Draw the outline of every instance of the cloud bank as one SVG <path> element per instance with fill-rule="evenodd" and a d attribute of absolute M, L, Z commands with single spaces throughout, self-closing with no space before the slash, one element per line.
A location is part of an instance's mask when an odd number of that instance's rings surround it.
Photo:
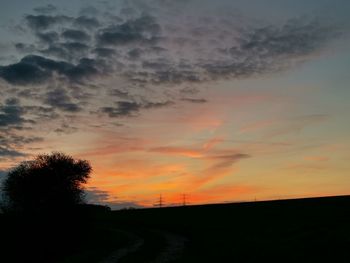
<path fill-rule="evenodd" d="M 198 86 L 220 80 L 248 78 L 283 71 L 298 63 L 303 62 L 318 54 L 332 41 L 340 35 L 341 30 L 330 22 L 323 19 L 312 17 L 301 17 L 256 23 L 252 18 L 240 15 L 231 7 L 223 13 L 210 9 L 194 12 L 190 1 L 150 1 L 146 3 L 141 1 L 126 1 L 115 7 L 87 6 L 75 15 L 64 14 L 52 4 L 34 8 L 33 13 L 25 15 L 22 29 L 29 37 L 13 44 L 17 59 L 11 63 L 0 65 L 0 75 L 3 101 L 0 102 L 0 131 L 4 137 L 6 127 L 17 132 L 21 129 L 34 129 L 41 120 L 55 119 L 57 131 L 74 131 L 78 128 L 66 125 L 67 120 L 89 114 L 115 119 L 139 116 L 143 111 L 165 107 L 172 107 L 177 103 L 187 103 L 202 104 L 207 102 L 206 98 L 197 97 L 196 90 Z M 2 150 L 2 155 L 16 155 L 8 148 Z"/>

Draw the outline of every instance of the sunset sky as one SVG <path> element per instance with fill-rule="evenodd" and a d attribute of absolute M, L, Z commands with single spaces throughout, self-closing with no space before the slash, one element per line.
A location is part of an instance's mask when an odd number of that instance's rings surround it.
<path fill-rule="evenodd" d="M 350 194 L 350 51 L 350 1 L 346 0 L 250 0 L 129 0 L 97 1 L 1 0 L 0 17 L 0 181 L 11 167 L 40 153 L 59 151 L 90 161 L 94 169 L 87 188 L 89 202 L 108 204 L 115 208 L 127 206 L 152 206 L 161 193 L 167 206 L 181 203 L 183 193 L 191 204 Z"/>

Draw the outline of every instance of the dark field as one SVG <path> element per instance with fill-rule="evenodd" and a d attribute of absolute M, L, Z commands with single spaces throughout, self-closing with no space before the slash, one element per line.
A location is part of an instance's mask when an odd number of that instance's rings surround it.
<path fill-rule="evenodd" d="M 18 222 L 6 217 L 1 217 L 2 242 L 4 242 L 1 262 L 152 262 L 350 262 L 350 196 L 319 198 L 245 203 L 192 206 L 172 208 L 128 210 L 110 212 L 94 212 L 80 219 L 82 228 L 70 228 L 66 218 L 62 219 L 64 223 L 60 226 L 59 221 L 44 221 L 39 224 L 35 222 Z M 112 253 L 116 254 L 114 259 L 104 260 Z M 124 254 L 119 252 L 124 248 Z"/>

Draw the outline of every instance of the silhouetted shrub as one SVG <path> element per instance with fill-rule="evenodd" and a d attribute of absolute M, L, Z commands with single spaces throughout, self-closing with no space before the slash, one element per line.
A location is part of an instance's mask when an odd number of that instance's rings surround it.
<path fill-rule="evenodd" d="M 76 205 L 83 203 L 84 195 L 83 186 L 89 178 L 89 175 L 92 169 L 88 161 L 82 160 L 75 160 L 70 156 L 57 152 L 53 152 L 55 153 L 39 155 L 32 161 L 26 161 L 21 163 L 10 171 L 3 183 L 2 192 L 3 190 L 3 198 L 6 204 L 5 209 L 18 212 L 38 212 L 54 210 L 59 211 L 72 208 Z"/>

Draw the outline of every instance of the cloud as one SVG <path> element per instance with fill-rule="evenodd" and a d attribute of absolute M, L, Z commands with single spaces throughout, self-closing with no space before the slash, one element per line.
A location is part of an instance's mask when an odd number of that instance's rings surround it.
<path fill-rule="evenodd" d="M 72 21 L 72 18 L 62 15 L 53 16 L 45 15 L 27 15 L 25 18 L 27 23 L 29 27 L 35 31 L 39 31 L 48 29 L 54 25 L 59 24 L 66 22 Z"/>
<path fill-rule="evenodd" d="M 114 49 L 106 48 L 95 48 L 92 52 L 96 54 L 99 57 L 106 57 L 106 58 L 114 56 L 116 54 L 117 54 L 115 50 Z"/>
<path fill-rule="evenodd" d="M 22 145 L 30 144 L 43 141 L 43 138 L 34 136 L 33 137 L 23 136 L 13 134 L 5 133 L 7 132 L 3 132 L 1 133 L 0 134 L 0 144 L 5 147 L 14 147 L 16 148 L 24 146 Z"/>
<path fill-rule="evenodd" d="M 212 166 L 208 169 L 215 171 L 215 169 L 227 168 L 231 166 L 238 161 L 244 159 L 252 157 L 247 154 L 238 152 L 234 149 L 235 150 L 228 150 L 213 149 L 210 147 L 198 148 L 200 147 L 182 147 L 164 146 L 161 147 L 156 147 L 149 149 L 149 152 L 152 152 L 166 154 L 182 156 L 191 158 L 195 158 L 199 160 L 204 160 L 202 161 L 208 160 L 212 162 Z"/>
<path fill-rule="evenodd" d="M 138 113 L 141 108 L 141 105 L 135 102 L 121 101 L 120 101 L 116 103 L 117 105 L 117 107 L 105 107 L 101 108 L 101 111 L 104 113 L 108 114 L 109 117 L 119 117 L 132 116 L 136 113 Z"/>
<path fill-rule="evenodd" d="M 209 156 L 205 158 L 217 161 L 218 161 L 211 169 L 215 170 L 216 169 L 224 168 L 232 166 L 232 165 L 238 161 L 243 159 L 250 158 L 251 156 L 247 154 L 241 153 L 232 153 L 234 154 L 219 155 Z"/>
<path fill-rule="evenodd" d="M 76 112 L 81 110 L 79 106 L 71 101 L 71 99 L 67 94 L 66 90 L 62 88 L 54 88 L 56 89 L 50 91 L 46 94 L 46 98 L 44 102 L 49 105 L 68 112 Z"/>
<path fill-rule="evenodd" d="M 100 45 L 125 45 L 135 43 L 144 44 L 151 43 L 155 43 L 159 37 L 160 31 L 160 26 L 156 23 L 154 18 L 150 16 L 145 15 L 136 19 L 127 21 L 121 24 L 117 25 L 113 25 L 106 28 L 100 30 L 97 35 L 97 39 Z"/>
<path fill-rule="evenodd" d="M 15 98 L 10 98 L 5 101 L 5 105 L 1 105 L 0 108 L 0 129 L 5 128 L 7 129 L 11 127 L 23 124 L 26 121 L 23 117 L 24 112 L 23 108 L 19 105 L 19 100 Z"/>
<path fill-rule="evenodd" d="M 3 200 L 3 195 L 1 189 L 2 191 L 1 187 L 2 189 L 2 183 L 5 179 L 8 173 L 8 170 L 6 170 L 0 169 L 0 213 L 1 211 L 1 203 Z M 1 160 L 1 156 L 0 158 Z"/>
<path fill-rule="evenodd" d="M 102 64 L 99 64 L 96 60 L 85 58 L 80 59 L 77 64 L 72 64 L 68 62 L 49 59 L 41 56 L 33 55 L 28 55 L 19 62 L 11 65 L 0 67 L 0 76 L 8 82 L 15 85 L 23 85 L 42 84 L 49 81 L 53 75 L 55 73 L 65 77 L 69 80 L 73 82 L 96 75 L 101 72 L 97 67 L 98 66 L 102 68 Z M 68 47 L 72 50 L 78 49 L 78 47 L 85 47 L 80 45 L 76 46 L 72 42 L 72 45 Z"/>
<path fill-rule="evenodd" d="M 89 50 L 89 46 L 83 43 L 77 42 L 70 42 L 66 43 L 62 43 L 61 46 L 65 49 L 66 49 L 68 53 L 71 57 L 73 54 L 73 57 L 83 55 Z"/>
<path fill-rule="evenodd" d="M 147 109 L 152 109 L 161 108 L 173 105 L 175 103 L 171 101 L 166 101 L 164 102 L 145 102 L 142 104 L 142 108 Z"/>
<path fill-rule="evenodd" d="M 278 26 L 268 26 L 255 28 L 241 37 L 239 48 L 232 48 L 230 51 L 233 56 L 239 55 L 239 51 L 246 53 L 250 52 L 254 55 L 258 55 L 258 57 L 263 58 L 285 56 L 298 56 L 308 54 L 319 48 L 324 42 L 338 35 L 334 32 L 334 28 L 326 25 L 322 25 L 320 21 L 316 20 L 306 21 L 302 19 L 289 19 L 284 25 Z"/>
<path fill-rule="evenodd" d="M 5 170 L 0 170 L 0 178 L 4 178 L 7 174 L 7 171 Z"/>
<path fill-rule="evenodd" d="M 0 146 L 0 160 L 4 158 L 9 158 L 20 157 L 25 156 L 25 154 L 13 149 Z"/>
<path fill-rule="evenodd" d="M 53 13 L 57 11 L 57 9 L 54 5 L 50 4 L 47 4 L 47 5 L 34 8 L 33 10 L 38 13 L 43 14 L 48 14 Z"/>
<path fill-rule="evenodd" d="M 24 62 L 21 59 L 21 62 L 6 66 L 0 67 L 0 76 L 4 79 L 9 83 L 16 85 L 20 85 L 39 84 L 44 82 L 48 80 L 51 74 L 46 70 L 42 68 L 32 64 Z"/>
<path fill-rule="evenodd" d="M 18 49 L 44 54 L 41 60 L 46 60 L 46 66 L 38 62 L 38 55 L 26 55 L 20 62 L 0 67 L 0 77 L 12 84 L 18 85 L 39 84 L 50 81 L 54 72 L 66 77 L 71 81 L 83 81 L 85 77 L 100 77 L 100 73 L 107 69 L 116 76 L 127 79 L 129 85 L 144 86 L 165 85 L 178 85 L 184 83 L 198 83 L 230 78 L 246 78 L 251 76 L 284 70 L 298 61 L 302 61 L 319 50 L 339 35 L 339 29 L 322 20 L 304 18 L 288 19 L 285 23 L 261 25 L 252 23 L 247 26 L 239 19 L 236 26 L 225 15 L 221 20 L 206 18 L 206 27 L 202 26 L 204 19 L 193 14 L 183 21 L 175 19 L 174 14 L 169 14 L 162 8 L 157 8 L 151 4 L 132 3 L 133 14 L 123 15 L 119 18 L 99 15 L 99 19 L 89 16 L 68 17 L 61 15 L 27 15 L 26 19 L 28 26 L 34 30 L 34 35 L 41 43 L 40 45 L 20 43 Z M 184 98 L 189 102 L 205 102 L 198 99 Z M 182 4 L 171 7 L 177 9 Z M 57 66 L 48 68 L 48 64 Z M 201 34 L 193 34 L 199 30 Z M 57 57 L 57 61 L 50 57 Z"/>
<path fill-rule="evenodd" d="M 85 32 L 80 30 L 71 29 L 67 29 L 62 33 L 62 37 L 64 37 L 66 39 L 79 42 L 89 41 L 90 40 L 90 36 Z"/>
<path fill-rule="evenodd" d="M 221 76 L 242 77 L 248 77 L 255 74 L 259 74 L 286 69 L 292 59 L 297 59 L 310 54 L 320 49 L 324 44 L 333 39 L 340 33 L 334 28 L 327 25 L 323 25 L 320 21 L 314 20 L 310 21 L 301 19 L 292 19 L 287 21 L 284 25 L 278 26 L 269 26 L 253 28 L 246 32 L 242 32 L 237 44 L 226 51 L 230 56 L 230 60 L 226 59 L 222 61 L 203 63 L 202 66 L 214 79 Z"/>
<path fill-rule="evenodd" d="M 78 16 L 74 21 L 74 25 L 83 28 L 88 29 L 92 29 L 96 28 L 100 26 L 100 23 L 96 18 L 84 16 Z"/>
<path fill-rule="evenodd" d="M 66 128 L 69 132 L 75 130 L 64 125 L 64 117 L 88 113 L 104 114 L 111 118 L 134 117 L 147 110 L 171 106 L 178 101 L 199 104 L 207 102 L 207 98 L 196 98 L 200 86 L 216 80 L 243 78 L 285 70 L 295 63 L 310 58 L 338 36 L 339 29 L 329 24 L 327 20 L 303 18 L 289 19 L 272 23 L 258 23 L 223 13 L 219 16 L 214 12 L 183 10 L 185 2 L 180 3 L 152 1 L 148 3 L 132 1 L 122 5 L 121 9 L 104 11 L 101 6 L 85 8 L 80 14 L 73 16 L 62 15 L 53 5 L 35 9 L 38 14 L 25 15 L 26 30 L 33 35 L 25 42 L 15 42 L 15 48 L 22 53 L 17 62 L 13 62 L 0 66 L 0 78 L 6 81 L 9 87 L 16 89 L 16 94 L 30 100 L 35 107 L 17 108 L 18 112 L 12 107 L 13 112 L 4 104 L 0 117 L 0 126 L 11 121 L 18 122 L 18 128 L 23 128 L 24 114 L 30 115 L 31 120 L 38 122 L 51 119 L 57 119 L 57 126 L 52 129 L 61 133 Z M 178 10 L 184 11 L 184 16 L 179 20 Z M 48 105 L 39 107 L 41 103 Z M 307 123 L 299 119 L 299 123 Z"/>
<path fill-rule="evenodd" d="M 107 192 L 102 190 L 95 187 L 90 187 L 84 191 L 86 195 L 85 198 L 88 203 L 92 203 L 99 204 L 107 202 L 110 198 L 110 194 Z"/>
<path fill-rule="evenodd" d="M 20 43 L 16 43 L 15 46 L 16 50 L 22 53 L 29 53 L 34 52 L 36 48 L 35 45 L 31 44 Z"/>
<path fill-rule="evenodd" d="M 58 41 L 59 40 L 59 36 L 57 32 L 53 31 L 48 31 L 50 32 L 40 32 L 36 33 L 37 38 L 41 41 L 45 43 L 46 43 L 50 44 Z"/>
<path fill-rule="evenodd" d="M 112 196 L 109 192 L 102 190 L 96 187 L 89 187 L 89 188 L 85 190 L 86 195 L 85 198 L 87 202 L 87 203 L 96 204 L 106 205 L 110 207 L 113 210 L 118 210 L 128 208 L 142 208 L 143 206 L 135 202 L 131 201 L 121 200 L 122 201 L 114 200 L 112 200 L 117 198 Z"/>
<path fill-rule="evenodd" d="M 186 102 L 195 103 L 204 103 L 209 102 L 205 99 L 201 99 L 191 98 L 182 98 L 181 100 Z"/>
<path fill-rule="evenodd" d="M 252 156 L 238 149 L 228 149 L 220 147 L 219 144 L 223 140 L 220 138 L 214 138 L 200 146 L 196 145 L 192 146 L 163 146 L 150 148 L 148 151 L 152 153 L 158 153 L 163 155 L 170 155 L 188 158 L 190 158 L 197 163 L 198 167 L 205 167 L 198 170 L 191 171 L 187 176 L 187 180 L 188 182 L 186 188 L 190 191 L 196 191 L 210 183 L 218 181 L 226 176 L 231 175 L 236 168 L 235 164 L 242 160 L 253 157 Z"/>
<path fill-rule="evenodd" d="M 12 128 L 11 126 L 4 129 L 1 129 L 4 127 L 0 127 L 0 160 L 4 160 L 13 159 L 13 158 L 26 156 L 26 153 L 23 152 L 24 148 L 27 147 L 32 144 L 38 143 L 43 141 L 43 138 L 37 136 L 29 135 L 23 136 L 15 134 L 11 129 Z M 23 126 L 16 126 L 17 130 Z"/>
<path fill-rule="evenodd" d="M 101 112 L 108 114 L 109 117 L 131 117 L 137 115 L 141 109 L 152 109 L 164 107 L 171 105 L 173 105 L 173 102 L 169 101 L 163 102 L 145 102 L 141 103 L 125 101 L 118 101 L 117 103 L 116 101 L 117 107 L 103 107 L 101 108 Z"/>

